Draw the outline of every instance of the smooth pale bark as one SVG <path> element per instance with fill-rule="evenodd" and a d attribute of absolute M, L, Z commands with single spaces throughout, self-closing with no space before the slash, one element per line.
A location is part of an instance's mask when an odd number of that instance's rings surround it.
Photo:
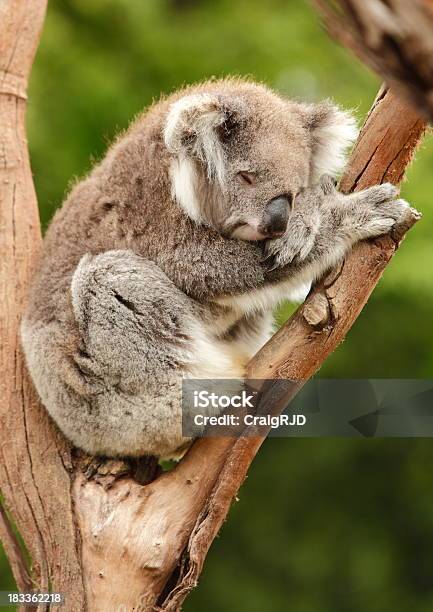
<path fill-rule="evenodd" d="M 9 513 L 0 512 L 0 534 L 19 588 L 28 589 L 30 574 L 36 589 L 60 591 L 66 595 L 65 611 L 150 610 L 159 602 L 162 610 L 178 610 L 187 593 L 195 585 L 208 550 L 263 438 L 205 439 L 197 441 L 177 468 L 144 486 L 135 481 L 131 464 L 112 460 L 92 460 L 74 452 L 52 424 L 38 402 L 26 373 L 18 341 L 18 327 L 28 282 L 38 258 L 41 241 L 37 205 L 30 171 L 24 125 L 27 81 L 43 21 L 46 0 L 4 0 L 0 5 L 0 361 L 2 376 L 0 383 L 0 487 Z M 394 236 L 359 245 L 338 272 L 334 272 L 317 287 L 306 303 L 250 363 L 251 378 L 271 377 L 308 378 L 339 343 L 357 317 L 394 252 L 401 236 Z M 346 190 L 388 180 L 399 182 L 425 127 L 411 109 L 383 90 L 372 109 L 342 182 Z M 31 572 L 8 518 L 13 516 L 32 559 Z"/>

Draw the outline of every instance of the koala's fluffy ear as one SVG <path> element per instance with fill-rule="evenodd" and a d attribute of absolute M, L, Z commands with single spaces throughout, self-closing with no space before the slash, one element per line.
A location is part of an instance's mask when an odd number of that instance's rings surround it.
<path fill-rule="evenodd" d="M 224 176 L 224 155 L 222 143 L 233 127 L 233 114 L 219 97 L 204 93 L 189 95 L 181 98 L 171 105 L 167 118 L 164 133 L 165 143 L 169 151 L 178 155 L 188 155 L 193 156 L 205 164 L 209 178 L 217 180 L 222 183 Z"/>
<path fill-rule="evenodd" d="M 316 181 L 322 174 L 338 175 L 346 164 L 346 155 L 349 148 L 354 142 L 358 135 L 358 128 L 355 118 L 348 112 L 342 110 L 330 102 L 309 106 L 306 115 L 306 127 L 311 131 L 312 145 L 312 170 L 311 175 L 312 181 Z"/>

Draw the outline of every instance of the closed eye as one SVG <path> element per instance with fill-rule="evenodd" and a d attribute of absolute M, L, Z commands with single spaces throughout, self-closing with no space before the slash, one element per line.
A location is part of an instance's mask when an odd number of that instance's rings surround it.
<path fill-rule="evenodd" d="M 252 173 L 244 171 L 239 171 L 241 172 L 238 172 L 237 176 L 243 183 L 248 185 L 253 187 L 256 183 L 256 176 Z"/>

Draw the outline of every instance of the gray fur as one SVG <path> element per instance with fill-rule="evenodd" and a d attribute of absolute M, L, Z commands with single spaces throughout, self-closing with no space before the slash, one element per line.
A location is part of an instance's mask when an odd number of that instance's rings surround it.
<path fill-rule="evenodd" d="M 345 254 L 357 240 L 387 232 L 407 214 L 407 204 L 395 198 L 396 190 L 385 184 L 348 197 L 337 193 L 329 177 L 316 184 L 319 173 L 341 169 L 345 150 L 354 134 L 353 118 L 330 104 L 306 105 L 286 101 L 259 84 L 230 79 L 193 86 L 159 102 L 134 122 L 87 177 L 73 189 L 52 222 L 46 236 L 43 257 L 32 288 L 22 327 L 22 340 L 30 373 L 44 405 L 66 436 L 89 453 L 111 455 L 170 454 L 186 442 L 181 433 L 180 393 L 182 377 L 231 378 L 243 376 L 245 364 L 270 336 L 272 329 L 272 310 L 278 302 L 307 287 Z M 257 228 L 268 201 L 284 193 L 296 197 L 284 236 L 267 241 Z M 246 184 L 239 172 L 251 174 L 251 184 Z"/>

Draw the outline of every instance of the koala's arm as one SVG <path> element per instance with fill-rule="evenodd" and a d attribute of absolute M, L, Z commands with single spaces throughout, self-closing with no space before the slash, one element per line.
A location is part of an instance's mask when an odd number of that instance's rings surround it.
<path fill-rule="evenodd" d="M 263 261 L 263 246 L 257 243 L 247 242 L 225 238 L 218 233 L 207 229 L 196 228 L 196 234 L 192 234 L 187 241 L 176 244 L 175 248 L 161 248 L 155 259 L 157 264 L 179 289 L 191 297 L 203 301 L 225 295 L 241 294 L 264 285 L 266 281 L 266 267 Z"/>
<path fill-rule="evenodd" d="M 349 195 L 339 194 L 331 177 L 323 177 L 318 185 L 307 189 L 298 196 L 285 233 L 281 238 L 259 243 L 228 239 L 211 230 L 197 228 L 190 235 L 188 241 L 181 241 L 160 250 L 155 261 L 177 287 L 193 298 L 204 301 L 225 295 L 242 294 L 291 277 L 300 284 L 314 280 L 343 258 L 357 241 L 389 232 L 395 224 L 403 222 L 410 211 L 408 204 L 402 200 L 395 200 L 399 190 L 390 184 L 381 185 Z"/>
<path fill-rule="evenodd" d="M 266 246 L 268 273 L 294 275 L 315 280 L 344 257 L 354 244 L 363 239 L 378 236 L 389 232 L 395 224 L 403 223 L 412 210 L 404 200 L 395 199 L 399 190 L 391 184 L 379 185 L 347 196 L 336 191 L 334 179 L 324 175 L 318 185 L 302 192 L 296 202 L 285 233 L 282 237 L 268 242 Z"/>

